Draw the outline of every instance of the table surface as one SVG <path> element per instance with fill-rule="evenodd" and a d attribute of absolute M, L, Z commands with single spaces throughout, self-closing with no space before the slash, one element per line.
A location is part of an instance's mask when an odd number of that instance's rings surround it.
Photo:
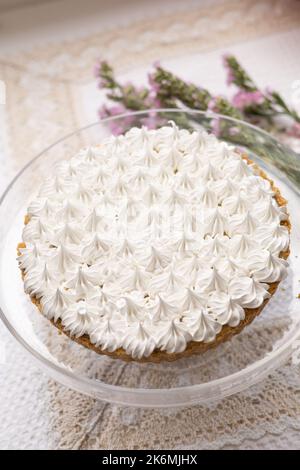
<path fill-rule="evenodd" d="M 96 87 L 92 72 L 95 61 L 99 58 L 111 60 L 122 79 L 144 82 L 151 63 L 158 58 L 170 69 L 219 93 L 226 93 L 220 55 L 228 50 L 237 55 L 261 86 L 269 85 L 280 90 L 289 101 L 295 100 L 295 91 L 300 78 L 299 48 L 300 30 L 300 4 L 295 0 L 236 1 L 232 0 L 144 2 L 112 0 L 109 8 L 104 2 L 69 0 L 45 0 L 38 2 L 19 1 L 0 2 L 0 78 L 6 84 L 6 104 L 0 104 L 0 189 L 1 193 L 18 170 L 39 151 L 68 132 L 97 119 L 97 109 L 105 97 Z M 220 403 L 173 410 L 147 410 L 113 406 L 89 398 L 67 389 L 51 380 L 41 372 L 0 324 L 0 373 L 1 377 L 0 402 L 0 448 L 92 449 L 97 448 L 175 448 L 179 449 L 226 448 L 300 448 L 300 366 L 285 365 L 261 383 Z"/>

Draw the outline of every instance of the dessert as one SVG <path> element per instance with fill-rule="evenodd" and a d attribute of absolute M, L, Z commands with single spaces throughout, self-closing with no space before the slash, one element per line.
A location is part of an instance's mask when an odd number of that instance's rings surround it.
<path fill-rule="evenodd" d="M 40 310 L 54 325 L 79 343 L 96 351 L 126 360 L 148 361 L 175 360 L 184 356 L 205 351 L 239 332 L 257 316 L 287 273 L 290 225 L 285 201 L 271 180 L 247 157 L 234 148 L 203 131 L 189 131 L 172 124 L 156 130 L 133 128 L 124 135 L 104 139 L 99 146 L 84 149 L 70 159 L 59 163 L 53 175 L 44 181 L 38 194 L 28 207 L 18 259 L 24 282 L 25 291 Z"/>

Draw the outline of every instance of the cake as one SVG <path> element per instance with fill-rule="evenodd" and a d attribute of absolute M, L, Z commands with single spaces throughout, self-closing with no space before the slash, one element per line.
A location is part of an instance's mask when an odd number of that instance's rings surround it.
<path fill-rule="evenodd" d="M 266 174 L 243 153 L 204 131 L 191 131 L 179 128 L 172 122 L 158 129 L 133 128 L 123 135 L 106 137 L 99 145 L 83 149 L 69 159 L 58 163 L 52 175 L 43 182 L 39 191 L 28 207 L 18 259 L 24 282 L 24 288 L 44 316 L 73 340 L 99 353 L 126 360 L 159 362 L 165 360 L 170 361 L 205 351 L 236 335 L 259 314 L 287 273 L 288 264 L 290 224 L 285 200 Z"/>

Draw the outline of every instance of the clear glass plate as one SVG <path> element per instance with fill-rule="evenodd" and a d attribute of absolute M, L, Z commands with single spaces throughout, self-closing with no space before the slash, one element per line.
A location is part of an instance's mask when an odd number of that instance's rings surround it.
<path fill-rule="evenodd" d="M 300 239 L 299 197 L 300 179 L 300 157 L 274 139 L 268 134 L 242 122 L 210 113 L 169 110 L 154 110 L 147 112 L 138 112 L 112 118 L 90 125 L 67 136 L 45 150 L 26 165 L 10 184 L 0 200 L 0 315 L 10 332 L 54 379 L 78 391 L 108 402 L 145 407 L 184 406 L 219 399 L 247 388 L 264 377 L 290 357 L 299 341 L 300 335 L 300 301 L 297 297 L 300 290 L 300 269 L 298 259 Z M 287 200 L 292 224 L 290 265 L 289 274 L 258 318 L 238 335 L 226 343 L 201 355 L 197 355 L 171 363 L 150 364 L 127 363 L 100 355 L 76 343 L 61 333 L 46 319 L 40 315 L 23 290 L 23 285 L 16 259 L 16 246 L 20 239 L 26 209 L 44 177 L 48 176 L 57 161 L 72 157 L 81 147 L 98 143 L 113 131 L 125 130 L 132 125 L 163 124 L 172 119 L 182 127 L 197 129 L 203 128 L 217 132 L 221 139 L 231 142 L 244 149 L 274 180 Z"/>

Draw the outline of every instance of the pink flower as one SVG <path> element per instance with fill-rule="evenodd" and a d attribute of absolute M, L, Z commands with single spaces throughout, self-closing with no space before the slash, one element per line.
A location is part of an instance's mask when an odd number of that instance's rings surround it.
<path fill-rule="evenodd" d="M 228 59 L 230 56 L 230 54 L 229 53 L 225 53 L 222 55 L 222 59 L 223 65 L 224 67 L 228 67 Z"/>
<path fill-rule="evenodd" d="M 132 83 L 134 82 L 128 81 L 124 83 L 123 87 L 125 88 L 129 88 L 137 94 L 142 93 L 145 91 L 145 87 L 141 85 L 142 86 L 137 86 Z"/>
<path fill-rule="evenodd" d="M 159 98 L 158 99 L 157 97 L 153 99 L 152 102 L 152 107 L 157 108 L 161 108 L 162 106 L 162 104 Z"/>
<path fill-rule="evenodd" d="M 155 74 L 153 73 L 149 73 L 148 76 L 148 80 L 151 90 L 155 92 L 156 93 L 158 92 L 160 88 L 158 83 L 156 82 L 154 78 Z"/>
<path fill-rule="evenodd" d="M 264 100 L 265 99 L 263 94 L 258 90 L 253 92 L 248 92 L 243 90 L 239 90 L 233 97 L 232 100 L 232 105 L 235 107 L 239 109 L 243 109 L 249 106 L 262 104 Z"/>
<path fill-rule="evenodd" d="M 117 120 L 117 116 L 124 113 L 128 111 L 124 106 L 120 104 L 121 105 L 116 105 L 109 107 L 103 105 L 99 110 L 99 115 L 100 119 L 104 119 L 110 117 L 116 117 L 116 120 L 112 120 L 108 122 L 109 129 L 111 130 L 112 134 L 117 135 L 121 134 L 127 130 L 135 119 L 131 116 L 126 116 Z"/>
<path fill-rule="evenodd" d="M 292 127 L 288 130 L 287 134 L 292 137 L 295 137 L 300 138 L 300 123 L 297 122 L 292 125 Z"/>
<path fill-rule="evenodd" d="M 220 104 L 219 99 L 221 102 L 224 98 L 226 100 L 225 96 L 219 95 L 210 100 L 208 104 L 207 109 L 211 111 L 217 113 L 221 113 L 222 115 L 222 107 L 220 111 Z"/>
<path fill-rule="evenodd" d="M 228 54 L 224 54 L 222 57 L 222 59 L 223 65 L 226 71 L 226 83 L 228 86 L 232 84 L 234 81 L 235 77 L 233 72 L 228 62 L 228 58 L 231 56 Z"/>
<path fill-rule="evenodd" d="M 229 69 L 228 67 L 227 71 L 226 80 L 226 84 L 229 86 L 233 83 L 235 78 L 233 73 L 230 67 Z"/>
<path fill-rule="evenodd" d="M 132 82 L 131 81 L 127 81 L 122 85 L 125 87 L 133 87 L 134 86 Z"/>
<path fill-rule="evenodd" d="M 156 129 L 157 125 L 157 118 L 153 115 L 154 116 L 149 115 L 149 117 L 143 119 L 143 125 L 144 125 L 149 129 Z"/>
<path fill-rule="evenodd" d="M 109 117 L 109 113 L 107 108 L 104 104 L 99 110 L 98 112 L 99 116 L 100 119 L 104 119 L 108 117 Z"/>
<path fill-rule="evenodd" d="M 112 134 L 116 136 L 121 134 L 126 130 L 125 127 L 121 125 L 121 123 L 116 122 L 112 121 L 109 123 L 109 127 Z"/>
<path fill-rule="evenodd" d="M 128 115 L 122 118 L 114 120 L 108 122 L 108 125 L 113 135 L 119 135 L 127 131 L 131 126 L 134 120 L 133 116 Z"/>
<path fill-rule="evenodd" d="M 130 127 L 134 121 L 135 117 L 131 115 L 129 115 L 122 118 L 124 121 L 124 125 L 125 123 L 126 128 Z M 125 110 L 129 113 L 130 113 L 130 110 Z"/>
<path fill-rule="evenodd" d="M 109 117 L 118 115 L 123 113 L 125 110 L 126 109 L 121 106 L 117 106 L 107 107 L 108 106 L 104 104 L 99 110 L 98 112 L 100 119 L 104 119 Z"/>
<path fill-rule="evenodd" d="M 209 102 L 207 108 L 207 109 L 211 111 L 218 112 L 217 102 L 216 98 L 212 98 Z"/>
<path fill-rule="evenodd" d="M 105 80 L 100 77 L 102 68 L 103 61 L 99 61 L 99 62 L 95 64 L 94 69 L 94 75 L 98 80 L 97 84 L 99 89 L 107 87 L 106 86 L 106 84 Z"/>
<path fill-rule="evenodd" d="M 156 60 L 156 62 L 155 60 L 153 64 L 154 68 L 157 68 L 161 67 L 160 61 L 158 60 Z"/>
<path fill-rule="evenodd" d="M 94 70 L 94 75 L 97 79 L 98 78 L 100 73 L 101 67 L 101 63 L 97 63 L 96 65 L 95 63 Z"/>
<path fill-rule="evenodd" d="M 149 129 L 155 129 L 159 126 L 163 124 L 163 122 L 161 116 L 154 111 L 150 111 L 148 117 L 142 119 L 143 125 L 144 125 Z"/>
<path fill-rule="evenodd" d="M 265 89 L 265 96 L 270 99 L 272 100 L 273 98 L 274 89 L 269 86 L 268 85 Z"/>
<path fill-rule="evenodd" d="M 108 109 L 110 117 L 111 116 L 116 116 L 125 113 L 127 111 L 125 107 L 124 106 L 120 104 L 121 105 L 115 105 L 111 107 Z"/>
<path fill-rule="evenodd" d="M 211 128 L 212 132 L 216 137 L 220 136 L 221 131 L 220 126 L 220 119 L 218 118 L 211 120 Z"/>
<path fill-rule="evenodd" d="M 234 136 L 235 136 L 239 134 L 239 129 L 236 127 L 231 127 L 228 132 L 229 132 L 229 135 Z"/>
<path fill-rule="evenodd" d="M 155 92 L 156 91 L 151 90 L 145 100 L 145 105 L 150 108 L 159 108 L 161 107 L 161 103 L 160 99 L 157 96 Z"/>

